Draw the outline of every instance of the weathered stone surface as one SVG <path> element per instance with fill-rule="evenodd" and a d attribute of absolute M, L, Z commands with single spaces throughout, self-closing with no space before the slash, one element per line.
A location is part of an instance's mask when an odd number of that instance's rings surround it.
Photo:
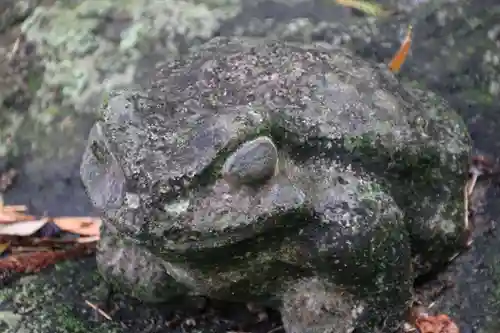
<path fill-rule="evenodd" d="M 168 273 L 164 266 L 165 264 L 158 258 L 145 249 L 134 244 L 133 240 L 118 236 L 112 225 L 105 225 L 102 230 L 103 240 L 99 245 L 98 253 L 97 257 L 102 276 L 104 276 L 111 285 L 118 290 L 128 290 L 130 295 L 150 303 L 162 301 L 177 295 L 186 294 L 187 288 L 183 285 L 175 281 Z M 116 251 L 109 251 L 110 247 L 116 249 Z M 110 261 L 115 263 L 109 266 Z"/>
<path fill-rule="evenodd" d="M 444 261 L 461 247 L 465 216 L 463 189 L 469 152 L 469 139 L 462 120 L 436 95 L 403 86 L 386 70 L 355 56 L 344 48 L 279 43 L 256 39 L 215 38 L 189 57 L 159 67 L 151 86 L 141 91 L 120 92 L 111 96 L 99 121 L 91 132 L 81 171 L 89 196 L 104 213 L 105 223 L 116 229 L 115 237 L 132 240 L 133 246 L 109 242 L 99 250 L 101 271 L 117 275 L 120 258 L 135 257 L 142 251 L 163 261 L 167 274 L 191 293 L 226 299 L 263 301 L 276 306 L 283 304 L 284 294 L 292 301 L 297 282 L 305 278 L 314 277 L 343 290 L 367 304 L 359 318 L 341 316 L 327 320 L 331 327 L 350 325 L 371 327 L 384 316 L 389 327 L 397 322 L 409 302 L 414 275 L 412 258 L 417 260 L 416 273 L 424 273 L 434 265 Z M 272 138 L 279 150 L 279 170 L 269 181 L 257 188 L 232 188 L 222 176 L 222 167 L 243 144 L 259 136 Z M 145 269 L 130 260 L 122 285 L 135 285 Z M 155 279 L 149 288 L 169 290 L 170 280 Z M 324 323 L 320 319 L 316 326 L 301 322 L 294 326 L 307 325 L 315 332 L 323 332 Z M 297 319 L 310 310 L 298 306 Z"/>
<path fill-rule="evenodd" d="M 283 298 L 282 317 L 285 330 L 290 333 L 340 332 L 347 332 L 355 325 L 355 321 L 366 308 L 366 304 L 358 299 L 357 301 L 347 292 L 340 289 L 322 279 L 314 278 L 300 280 L 285 293 Z M 335 327 L 331 326 L 333 322 L 337 325 Z"/>
<path fill-rule="evenodd" d="M 22 25 L 22 29 L 27 39 L 39 48 L 45 70 L 41 91 L 44 102 L 49 104 L 55 97 L 53 91 L 59 90 L 58 97 L 60 104 L 74 106 L 77 110 L 91 112 L 93 107 L 100 104 L 106 92 L 110 89 L 132 84 L 138 62 L 158 52 L 168 57 L 176 57 L 187 48 L 212 37 L 219 27 L 221 21 L 233 17 L 239 12 L 240 4 L 238 0 L 222 1 L 216 0 L 210 1 L 170 0 L 166 1 L 146 0 L 121 1 L 113 0 L 87 0 L 79 2 L 58 1 L 50 6 L 38 6 Z"/>
<path fill-rule="evenodd" d="M 6 0 L 1 2 L 0 7 L 0 33 L 3 33 L 11 27 L 27 18 L 33 11 L 40 1 L 38 0 Z"/>
<path fill-rule="evenodd" d="M 276 146 L 270 138 L 264 136 L 255 139 L 244 144 L 233 153 L 228 158 L 222 167 L 222 175 L 225 180 L 236 185 L 257 185 L 270 179 L 275 173 L 278 166 L 278 152 Z"/>
<path fill-rule="evenodd" d="M 214 35 L 267 35 L 278 40 L 290 38 L 301 42 L 322 41 L 332 44 L 344 41 L 365 56 L 378 62 L 387 62 L 397 49 L 409 23 L 414 24 L 414 40 L 411 53 L 399 77 L 412 80 L 419 87 L 426 86 L 440 95 L 445 96 L 467 121 L 474 144 L 478 149 L 496 155 L 500 149 L 498 100 L 488 92 L 491 85 L 494 89 L 497 75 L 495 55 L 500 53 L 498 43 L 494 40 L 495 26 L 500 20 L 497 1 L 443 0 L 389 0 L 377 1 L 391 8 L 395 3 L 397 10 L 387 19 L 375 20 L 357 15 L 360 20 L 347 22 L 350 10 L 336 5 L 334 1 L 314 0 L 272 1 L 242 0 L 241 4 L 225 1 L 179 1 L 193 6 L 168 20 L 182 22 L 170 25 L 159 34 L 155 30 L 137 50 L 143 58 L 135 70 L 134 82 L 142 82 L 136 77 L 150 78 L 151 63 L 166 56 L 185 52 L 187 47 L 201 42 L 208 34 L 192 38 L 194 32 L 203 29 Z M 19 165 L 22 173 L 15 186 L 4 197 L 8 203 L 29 205 L 35 212 L 56 215 L 93 214 L 80 187 L 78 168 L 81 157 L 81 148 L 87 136 L 86 120 L 82 122 L 72 111 L 62 106 L 58 98 L 63 97 L 66 105 L 73 88 L 84 78 L 72 75 L 68 68 L 84 68 L 89 73 L 94 73 L 94 67 L 104 68 L 103 77 L 91 75 L 88 87 L 101 91 L 103 82 L 120 84 L 115 75 L 120 66 L 100 66 L 101 61 L 84 61 L 71 55 L 73 49 L 56 43 L 65 35 L 75 36 L 71 41 L 86 43 L 86 35 L 103 43 L 106 38 L 120 45 L 120 31 L 127 29 L 128 15 L 133 17 L 135 27 L 165 14 L 169 6 L 157 10 L 147 4 L 146 15 L 123 14 L 123 1 L 112 1 L 112 9 L 92 17 L 77 14 L 85 7 L 109 6 L 109 1 L 62 1 L 44 0 L 41 17 L 50 19 L 52 24 L 42 27 L 43 19 L 30 27 L 27 45 L 35 43 L 43 58 L 43 64 L 53 65 L 51 72 L 44 77 L 31 69 L 28 77 L 8 71 L 1 77 L 9 82 L 2 85 L 1 93 L 25 96 L 28 89 L 35 92 L 36 97 L 28 111 L 27 105 L 31 99 L 0 111 L 1 139 L 14 133 L 23 141 L 14 140 L 7 148 L 25 156 Z M 477 332 L 486 332 L 486 326 L 497 325 L 487 332 L 498 332 L 500 290 L 498 286 L 498 228 L 492 233 L 483 233 L 499 217 L 496 201 L 498 193 L 490 190 L 485 197 L 487 215 L 476 232 L 474 247 L 450 267 L 451 277 L 457 284 L 438 298 L 429 299 L 426 304 L 434 303 L 434 312 L 447 313 L 455 319 L 473 323 Z M 18 309 L 20 294 L 17 289 L 11 293 L 16 296 L 12 308 L 1 308 L 23 314 L 23 320 L 31 326 L 9 330 L 17 333 L 24 332 L 53 333 L 56 326 L 58 331 L 75 332 L 75 327 L 64 311 L 51 311 L 55 301 L 51 290 L 44 281 L 38 290 L 46 297 L 33 294 L 29 288 L 21 288 L 29 296 L 24 305 L 34 312 Z M 64 292 L 70 291 L 82 298 L 64 295 L 61 299 L 72 308 L 78 308 L 77 315 L 83 315 L 85 324 L 96 319 L 84 317 L 89 312 L 84 300 L 96 301 L 87 286 L 75 291 L 76 281 L 61 268 L 52 282 L 55 288 Z M 0 21 L 14 23 L 9 32 L 14 32 L 13 37 L 0 36 L 0 60 L 12 51 L 18 29 L 15 25 L 28 13 L 22 5 L 39 1 L 2 0 L 0 6 L 0 13 L 15 14 L 10 17 L 0 15 Z M 149 325 L 151 316 L 142 311 L 147 306 L 139 306 L 137 312 L 126 312 L 125 317 L 144 321 L 144 325 L 124 328 L 128 332 L 155 332 L 167 329 L 161 320 L 157 320 L 158 327 Z M 224 17 L 213 27 L 211 15 L 217 15 L 233 5 L 237 12 Z M 134 68 L 135 59 L 116 51 L 114 60 Z M 204 11 L 204 3 L 211 11 L 199 20 L 182 20 L 196 10 Z M 240 331 L 266 333 L 271 327 L 254 330 L 247 328 Z M 137 11 L 149 0 L 133 1 Z M 78 277 L 89 270 L 78 267 L 73 274 Z M 9 140 L 0 139 L 0 156 Z M 99 21 L 97 32 L 87 21 Z M 183 21 L 192 26 L 187 29 L 177 29 Z M 98 95 L 82 93 L 81 97 L 92 97 L 100 101 Z M 47 320 L 52 315 L 68 324 Z M 25 115 L 32 119 L 18 127 Z M 347 23 L 344 30 L 338 28 L 340 22 Z M 215 331 L 235 330 L 216 328 L 207 323 Z M 28 153 L 32 147 L 37 153 L 36 157 Z M 95 59 L 109 56 L 98 52 Z M 72 63 L 67 67 L 60 64 L 63 60 Z M 240 314 L 235 314 L 233 319 L 240 323 Z M 128 81 L 133 75 L 118 76 Z M 65 89 L 65 96 L 58 95 L 61 88 Z M 144 41 L 144 35 L 138 34 L 138 40 Z M 16 84 L 27 83 L 18 90 Z M 39 85 L 47 86 L 36 93 Z M 73 27 L 87 25 L 82 30 Z M 189 328 L 196 333 L 201 329 Z M 121 305 L 127 310 L 129 303 Z M 57 70 L 61 75 L 54 79 Z M 72 20 L 62 20 L 67 15 Z M 102 324 L 111 324 L 103 319 Z"/>

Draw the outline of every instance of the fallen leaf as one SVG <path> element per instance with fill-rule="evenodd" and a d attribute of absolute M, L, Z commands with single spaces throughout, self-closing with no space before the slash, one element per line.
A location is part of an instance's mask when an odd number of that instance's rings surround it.
<path fill-rule="evenodd" d="M 0 271 L 5 270 L 21 273 L 28 273 L 37 272 L 56 263 L 64 260 L 81 258 L 95 253 L 96 247 L 96 243 L 92 243 L 88 244 L 76 244 L 72 247 L 68 249 L 56 251 L 22 253 L 0 258 Z"/>
<path fill-rule="evenodd" d="M 89 243 L 96 242 L 101 238 L 98 236 L 91 236 L 87 237 L 81 237 L 76 239 L 76 243 L 84 244 L 85 243 Z"/>
<path fill-rule="evenodd" d="M 422 316 L 416 319 L 415 325 L 421 333 L 459 333 L 459 327 L 446 315 L 442 314 L 437 316 Z"/>
<path fill-rule="evenodd" d="M 60 238 L 43 238 L 32 235 L 28 237 L 13 236 L 7 235 L 0 235 L 0 243 L 10 242 L 11 247 L 46 247 L 56 249 L 66 248 L 75 244 L 82 243 L 91 243 L 91 239 L 95 239 L 99 236 L 92 236 L 80 237 L 77 235 L 72 234 L 72 237 L 66 237 L 64 236 Z"/>
<path fill-rule="evenodd" d="M 33 216 L 25 214 L 17 211 L 11 210 L 0 209 L 0 224 L 17 222 L 22 221 L 28 221 L 37 219 Z"/>
<path fill-rule="evenodd" d="M 47 223 L 47 219 L 44 218 L 39 220 L 25 221 L 16 222 L 7 224 L 0 224 L 0 235 L 28 236 L 32 235 L 40 229 Z"/>
<path fill-rule="evenodd" d="M 10 244 L 10 242 L 6 242 L 4 243 L 0 243 L 0 255 L 1 255 L 9 248 Z"/>
<path fill-rule="evenodd" d="M 96 236 L 100 235 L 100 231 L 101 221 L 99 218 L 85 217 L 58 217 L 52 219 L 52 222 L 58 226 L 62 230 L 80 235 L 89 236 Z"/>
<path fill-rule="evenodd" d="M 27 207 L 24 205 L 9 205 L 1 207 L 3 208 L 0 209 L 5 212 L 16 212 L 21 213 L 27 211 Z"/>
<path fill-rule="evenodd" d="M 49 238 L 43 239 L 43 243 L 45 244 L 49 244 L 51 243 L 55 245 L 60 244 L 68 244 L 81 243 L 79 244 L 95 242 L 99 240 L 101 236 L 85 236 L 83 237 L 73 236 L 71 237 L 53 238 Z"/>
<path fill-rule="evenodd" d="M 362 0 L 336 0 L 337 3 L 345 7 L 353 8 L 358 10 L 368 15 L 373 16 L 380 16 L 384 14 L 385 12 L 381 6 L 375 3 L 370 2 Z"/>
<path fill-rule="evenodd" d="M 53 249 L 46 247 L 40 247 L 36 246 L 38 247 L 13 247 L 11 253 L 12 251 L 12 254 L 26 253 L 33 252 L 46 252 L 53 251 Z"/>
<path fill-rule="evenodd" d="M 389 64 L 389 69 L 394 73 L 398 73 L 406 60 L 409 51 L 411 46 L 412 40 L 412 26 L 410 25 L 404 40 L 401 45 L 399 49 L 396 53 L 392 59 Z"/>

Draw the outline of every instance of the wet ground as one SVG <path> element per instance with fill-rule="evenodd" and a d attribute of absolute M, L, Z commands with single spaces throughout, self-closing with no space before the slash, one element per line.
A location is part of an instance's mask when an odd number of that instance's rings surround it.
<path fill-rule="evenodd" d="M 9 333 L 34 332 L 46 333 L 127 332 L 225 332 L 229 331 L 248 332 L 279 332 L 279 321 L 276 315 L 269 312 L 267 320 L 260 312 L 252 313 L 243 305 L 208 303 L 198 300 L 186 303 L 180 300 L 156 307 L 147 307 L 117 294 L 106 303 L 108 292 L 95 270 L 94 260 L 90 258 L 76 262 L 61 263 L 54 268 L 35 276 L 25 277 L 11 285 L 0 287 L 0 328 Z M 45 127 L 38 121 L 27 119 L 19 130 L 24 132 L 18 144 L 19 148 L 13 158 L 0 160 L 0 170 L 10 166 L 19 170 L 20 174 L 14 185 L 5 195 L 5 202 L 13 204 L 27 204 L 33 213 L 56 215 L 88 215 L 94 213 L 79 180 L 79 167 L 81 155 L 92 116 L 75 114 L 70 111 L 60 113 L 49 123 L 58 125 Z M 471 324 L 480 332 L 492 333 L 500 330 L 500 250 L 500 228 L 497 224 L 500 216 L 500 186 L 484 182 L 476 192 L 478 216 L 476 222 L 475 241 L 471 249 L 458 258 L 437 280 L 431 281 L 423 291 L 427 300 L 436 300 L 432 310 L 449 314 L 457 320 Z M 494 157 L 500 155 L 500 113 L 491 103 L 466 102 L 462 99 L 456 100 L 451 93 L 448 98 L 468 122 L 475 148 Z M 30 87 L 35 83 L 23 74 L 19 66 L 11 66 L 8 71 L 0 64 L 0 78 L 13 77 L 27 82 L 18 100 L 14 103 L 20 113 L 25 112 L 21 107 L 30 101 Z M 0 35 L 0 45 L 9 50 L 14 46 L 18 31 L 15 25 Z M 100 305 L 112 318 L 111 322 L 85 302 Z M 441 290 L 443 285 L 447 286 L 437 298 L 432 295 L 436 289 Z"/>

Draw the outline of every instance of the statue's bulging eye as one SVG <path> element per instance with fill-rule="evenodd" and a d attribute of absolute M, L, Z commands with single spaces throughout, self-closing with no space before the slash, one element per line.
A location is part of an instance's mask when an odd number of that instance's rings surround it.
<path fill-rule="evenodd" d="M 229 182 L 238 185 L 255 185 L 267 181 L 275 175 L 277 169 L 278 157 L 278 152 L 275 144 L 268 136 L 261 136 L 240 146 L 237 150 L 228 157 L 222 168 L 222 176 Z"/>

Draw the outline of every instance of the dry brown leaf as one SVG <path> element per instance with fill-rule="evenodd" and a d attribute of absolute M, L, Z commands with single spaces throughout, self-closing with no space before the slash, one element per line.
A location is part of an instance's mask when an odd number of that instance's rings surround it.
<path fill-rule="evenodd" d="M 371 16 L 381 16 L 385 14 L 386 14 L 385 10 L 379 5 L 377 3 L 365 1 L 366 0 L 336 0 L 337 3 L 343 6 L 356 9 L 363 12 L 364 13 Z"/>
<path fill-rule="evenodd" d="M 0 224 L 6 224 L 18 222 L 23 221 L 29 221 L 36 220 L 36 217 L 18 212 L 14 211 L 10 211 L 0 210 Z"/>
<path fill-rule="evenodd" d="M 4 253 L 10 246 L 10 242 L 3 242 L 5 243 L 0 243 L 0 255 Z"/>
<path fill-rule="evenodd" d="M 100 236 L 89 236 L 87 237 L 80 237 L 75 239 L 76 243 L 80 243 L 80 244 L 96 242 L 100 239 Z"/>
<path fill-rule="evenodd" d="M 421 333 L 459 333 L 459 327 L 446 315 L 442 314 L 437 316 L 422 316 L 416 319 L 415 325 Z"/>
<path fill-rule="evenodd" d="M 0 270 L 7 270 L 22 273 L 26 273 L 37 272 L 45 268 L 63 260 L 80 258 L 95 253 L 96 247 L 95 242 L 90 244 L 76 244 L 72 247 L 68 249 L 56 251 L 22 253 L 0 258 Z"/>
<path fill-rule="evenodd" d="M 13 212 L 22 213 L 27 211 L 27 207 L 24 205 L 7 205 L 9 206 L 4 206 L 0 209 L 4 212 L 9 212 L 7 213 Z"/>
<path fill-rule="evenodd" d="M 41 247 L 38 246 L 34 247 L 12 247 L 11 251 L 13 255 L 14 254 L 26 253 L 33 252 L 46 252 L 53 251 L 54 249 L 47 247 Z"/>
<path fill-rule="evenodd" d="M 49 244 L 56 246 L 64 244 L 72 244 L 77 243 L 82 244 L 96 242 L 100 239 L 100 236 L 84 236 L 84 237 L 56 238 L 49 238 L 39 239 L 39 243 L 48 245 Z"/>
<path fill-rule="evenodd" d="M 52 222 L 58 226 L 62 230 L 80 235 L 87 236 L 100 236 L 100 231 L 101 221 L 99 218 L 87 217 L 58 217 L 52 219 Z"/>
<path fill-rule="evenodd" d="M 0 224 L 0 235 L 17 236 L 28 236 L 32 235 L 44 226 L 48 221 L 47 217 L 39 220 L 23 221 L 5 224 Z"/>

